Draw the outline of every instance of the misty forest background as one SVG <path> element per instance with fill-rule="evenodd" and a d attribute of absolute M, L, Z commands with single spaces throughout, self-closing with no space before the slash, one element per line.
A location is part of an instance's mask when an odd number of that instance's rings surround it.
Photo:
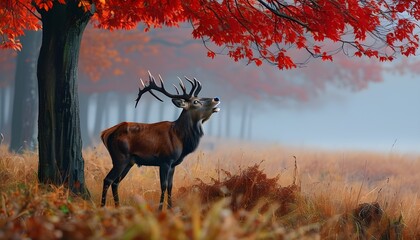
<path fill-rule="evenodd" d="M 176 119 L 180 112 L 170 101 L 160 102 L 149 96 L 142 99 L 136 110 L 134 104 L 141 77 L 147 81 L 147 71 L 161 75 L 168 84 L 176 83 L 178 77 L 195 77 L 202 81 L 204 86 L 201 96 L 213 97 L 218 95 L 222 100 L 222 111 L 205 124 L 205 133 L 208 139 L 225 138 L 253 141 L 253 132 L 258 131 L 255 121 L 255 116 L 273 107 L 277 108 L 309 106 L 316 104 L 329 87 L 351 91 L 360 91 L 367 88 L 370 84 L 383 81 L 383 74 L 417 73 L 415 61 L 408 62 L 404 59 L 388 64 L 363 58 L 357 60 L 338 54 L 333 62 L 326 62 L 315 59 L 306 63 L 304 67 L 286 71 L 279 71 L 270 65 L 257 67 L 252 64 L 240 63 L 232 63 L 228 56 L 220 55 L 213 59 L 208 58 L 202 42 L 189 37 L 189 28 L 154 30 L 145 34 L 142 29 L 131 31 L 117 31 L 109 32 L 89 27 L 82 41 L 79 71 L 79 92 L 81 127 L 83 147 L 90 147 L 99 143 L 99 132 L 121 121 L 152 122 Z M 23 45 L 23 51 L 3 50 L 0 59 L 0 128 L 5 137 L 4 142 L 10 144 L 10 149 L 18 152 L 25 149 L 33 150 L 36 146 L 38 102 L 37 92 L 36 67 L 41 40 L 41 32 L 27 31 L 21 40 Z M 295 57 L 302 62 L 307 56 Z"/>

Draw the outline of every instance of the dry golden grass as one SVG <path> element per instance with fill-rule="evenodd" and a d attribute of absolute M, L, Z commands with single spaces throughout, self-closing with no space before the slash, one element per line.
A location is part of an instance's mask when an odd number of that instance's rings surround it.
<path fill-rule="evenodd" d="M 111 167 L 110 157 L 102 145 L 84 151 L 86 181 L 92 196 L 92 202 L 87 202 L 74 197 L 62 188 L 48 189 L 37 185 L 37 155 L 29 152 L 19 155 L 8 153 L 6 146 L 0 146 L 0 189 L 1 193 L 0 238 L 39 238 L 52 239 L 61 238 L 84 239 L 89 238 L 132 239 L 284 239 L 356 239 L 365 238 L 400 239 L 420 239 L 420 206 L 418 194 L 420 190 L 420 156 L 407 154 L 340 151 L 336 152 L 287 147 L 276 145 L 268 146 L 229 142 L 212 150 L 199 150 L 188 156 L 176 170 L 174 182 L 174 210 L 159 214 L 156 210 L 160 193 L 158 169 L 153 167 L 134 167 L 120 185 L 119 189 L 122 208 L 115 209 L 110 192 L 106 209 L 98 208 L 103 179 Z M 280 191 L 293 186 L 293 181 L 297 182 L 298 188 L 293 189 L 294 197 L 283 213 L 277 214 L 281 203 L 271 200 L 267 206 L 267 199 L 254 202 L 251 208 L 231 207 L 234 196 L 235 189 L 222 189 L 233 194 L 226 194 L 229 198 L 218 198 L 204 204 L 201 198 L 205 192 L 196 191 L 193 186 L 202 183 L 215 190 L 234 181 L 233 188 L 240 186 L 241 179 L 259 175 L 259 182 L 276 183 L 273 189 Z M 249 188 L 242 199 L 258 192 L 253 188 Z M 255 164 L 260 166 L 252 173 L 246 173 Z M 358 206 L 363 203 L 377 203 L 378 205 Z M 295 157 L 298 167 L 297 175 L 295 171 Z M 376 208 L 371 206 L 380 206 L 381 212 Z"/>

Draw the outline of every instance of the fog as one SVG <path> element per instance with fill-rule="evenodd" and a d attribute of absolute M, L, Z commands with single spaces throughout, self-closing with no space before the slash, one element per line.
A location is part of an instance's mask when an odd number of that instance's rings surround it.
<path fill-rule="evenodd" d="M 220 112 L 214 114 L 209 121 L 204 124 L 206 138 L 222 143 L 228 139 L 266 144 L 275 143 L 290 146 L 339 150 L 360 150 L 390 152 L 419 152 L 420 140 L 420 110 L 417 106 L 420 101 L 420 79 L 415 70 L 415 59 L 411 61 L 410 69 L 399 59 L 394 63 L 380 63 L 376 61 L 338 55 L 333 62 L 324 62 L 320 59 L 313 59 L 302 68 L 282 71 L 268 64 L 258 67 L 240 61 L 235 62 L 222 54 L 212 59 L 207 57 L 207 51 L 200 42 L 187 37 L 188 29 L 152 31 L 146 34 L 141 31 L 129 34 L 130 38 L 125 41 L 125 32 L 110 33 L 104 34 L 106 40 L 96 39 L 102 36 L 98 30 L 88 29 L 83 41 L 79 66 L 79 83 L 82 129 L 85 134 L 83 141 L 86 147 L 99 143 L 99 132 L 104 129 L 122 121 L 152 122 L 176 119 L 180 112 L 166 97 L 163 104 L 151 96 L 142 98 L 137 108 L 134 107 L 139 85 L 139 79 L 148 80 L 147 69 L 156 76 L 161 73 L 168 90 L 173 91 L 172 84 L 178 84 L 177 77 L 196 77 L 204 85 L 200 97 L 217 97 L 221 99 Z M 0 101 L 0 131 L 6 135 L 6 143 L 10 132 L 10 128 L 13 93 L 13 68 L 1 68 Z M 97 46 L 103 43 L 106 50 Z M 119 41 L 111 42 L 112 37 Z"/>
<path fill-rule="evenodd" d="M 213 95 L 207 94 L 206 97 L 218 96 L 221 100 L 221 111 L 213 115 L 211 119 L 204 124 L 206 135 L 218 138 L 222 141 L 226 138 L 264 143 L 276 143 L 293 146 L 330 149 L 381 151 L 386 152 L 419 152 L 420 140 L 420 109 L 416 105 L 420 100 L 420 81 L 412 75 L 394 76 L 390 75 L 385 77 L 383 82 L 373 84 L 364 90 L 353 92 L 334 87 L 329 87 L 321 94 L 309 103 L 296 103 L 292 106 L 266 101 L 259 102 L 251 98 L 225 103 L 223 99 L 230 99 L 223 93 L 219 95 L 216 87 Z M 127 93 L 126 121 L 133 121 L 154 122 L 166 120 L 175 120 L 180 112 L 167 98 L 163 104 L 150 96 L 145 102 L 140 102 L 137 108 L 134 108 L 134 102 L 137 92 Z M 118 105 L 116 101 L 109 105 L 109 124 L 103 124 L 103 128 L 117 123 L 122 120 L 118 116 Z M 89 109 L 89 128 L 94 129 L 95 103 L 94 96 Z M 150 116 L 144 116 L 147 103 L 151 105 Z M 108 97 L 118 99 L 116 95 Z M 202 84 L 206 87 L 205 79 Z"/>
<path fill-rule="evenodd" d="M 327 149 L 351 149 L 390 152 L 420 152 L 420 109 L 416 106 L 420 101 L 419 91 L 420 87 L 420 79 L 413 76 L 406 75 L 401 77 L 386 76 L 383 82 L 375 84 L 360 92 L 347 92 L 337 89 L 328 89 L 336 94 L 340 92 L 340 98 L 330 96 L 326 94 L 321 97 L 322 103 L 315 107 L 303 107 L 296 109 L 283 109 L 279 108 L 272 112 L 266 112 L 260 115 L 255 120 L 259 130 L 255 132 L 253 139 L 257 141 L 269 140 L 278 142 L 283 144 L 308 147 L 321 147 Z"/>

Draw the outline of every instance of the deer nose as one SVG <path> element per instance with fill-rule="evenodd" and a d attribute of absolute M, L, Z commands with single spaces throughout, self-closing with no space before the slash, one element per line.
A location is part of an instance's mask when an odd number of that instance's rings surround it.
<path fill-rule="evenodd" d="M 217 102 L 221 100 L 217 97 L 216 96 L 213 100 Z"/>

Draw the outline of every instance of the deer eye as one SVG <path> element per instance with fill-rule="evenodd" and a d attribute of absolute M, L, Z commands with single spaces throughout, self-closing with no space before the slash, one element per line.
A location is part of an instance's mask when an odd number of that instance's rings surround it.
<path fill-rule="evenodd" d="M 195 103 L 195 105 L 199 103 L 199 101 L 198 100 L 194 100 L 193 103 L 194 105 Z"/>

